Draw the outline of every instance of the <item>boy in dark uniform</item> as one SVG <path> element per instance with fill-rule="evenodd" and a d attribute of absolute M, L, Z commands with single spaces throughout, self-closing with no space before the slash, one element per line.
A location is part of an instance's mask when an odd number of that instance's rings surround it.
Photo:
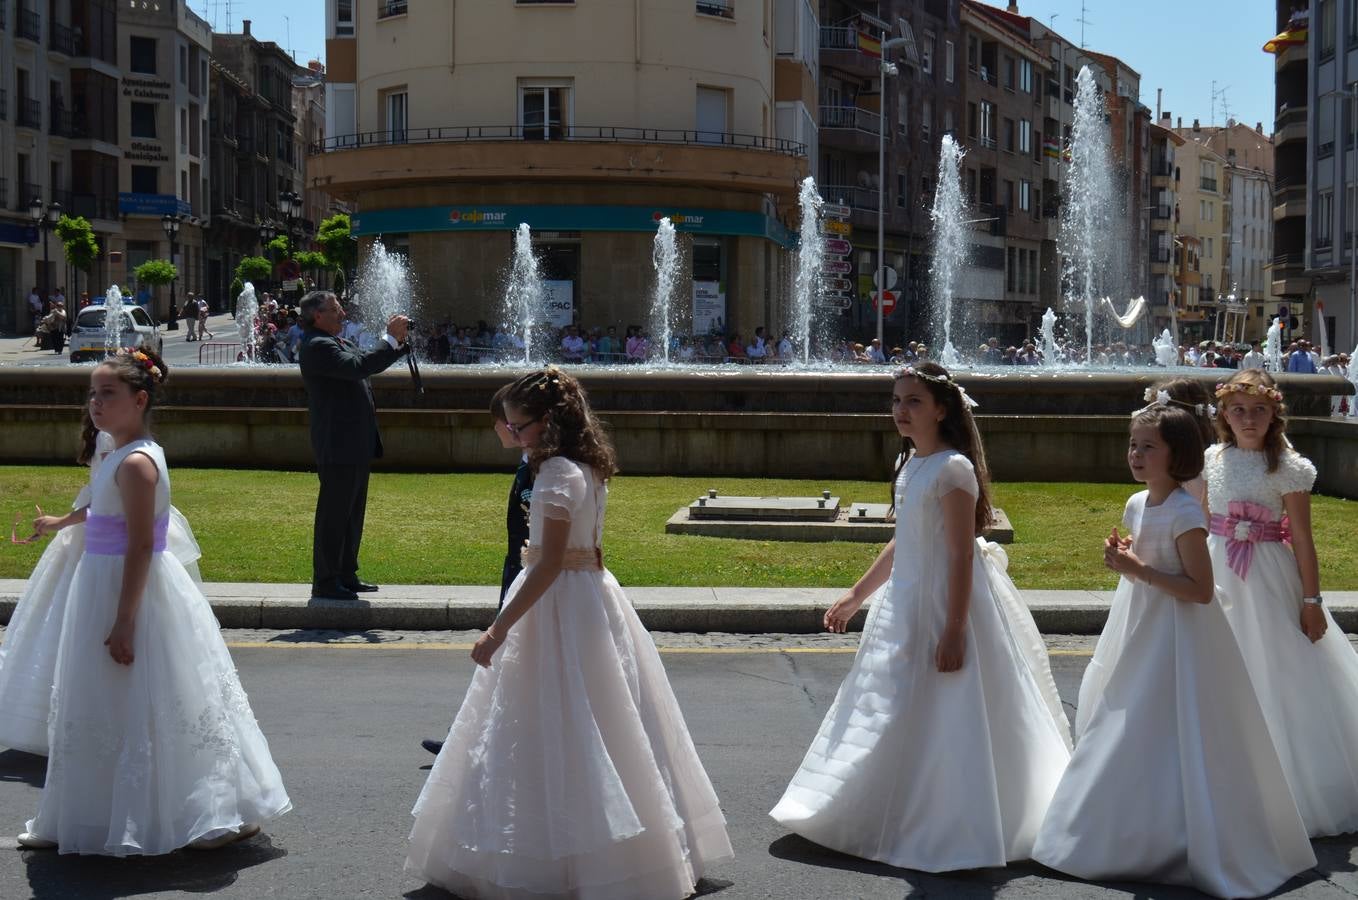
<path fill-rule="evenodd" d="M 534 477 L 528 462 L 527 453 L 523 451 L 518 439 L 509 429 L 504 410 L 504 399 L 511 385 L 505 385 L 493 396 L 490 405 L 494 431 L 505 449 L 518 449 L 521 457 L 509 494 L 506 516 L 506 525 L 508 544 L 502 570 L 502 577 L 499 603 L 502 607 L 509 588 L 522 569 L 521 551 L 529 536 L 528 518 L 532 495 Z M 441 750 L 443 741 L 424 739 L 421 746 L 435 755 Z"/>

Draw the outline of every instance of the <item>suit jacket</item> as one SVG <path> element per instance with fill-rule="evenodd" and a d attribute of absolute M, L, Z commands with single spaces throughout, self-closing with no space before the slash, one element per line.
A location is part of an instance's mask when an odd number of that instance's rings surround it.
<path fill-rule="evenodd" d="M 512 566 L 516 569 L 521 568 L 521 551 L 529 536 L 529 524 L 528 520 L 534 482 L 534 476 L 528 462 L 523 459 L 518 468 L 509 494 L 506 518 L 506 528 L 508 540 L 507 566 Z"/>
<path fill-rule="evenodd" d="M 300 367 L 308 397 L 311 438 L 317 465 L 360 465 L 382 456 L 383 452 L 369 377 L 388 368 L 406 352 L 405 348 L 393 349 L 384 341 L 371 351 L 364 352 L 351 342 L 316 330 L 307 330 L 302 337 L 299 350 Z"/>

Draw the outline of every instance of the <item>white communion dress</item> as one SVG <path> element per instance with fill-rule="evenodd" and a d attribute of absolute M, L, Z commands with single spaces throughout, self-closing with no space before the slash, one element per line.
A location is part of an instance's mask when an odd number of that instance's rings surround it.
<path fill-rule="evenodd" d="M 165 551 L 171 487 L 162 449 L 150 440 L 137 440 L 110 453 L 92 481 L 84 549 L 73 578 L 59 642 L 49 724 L 50 761 L 37 815 L 26 827 L 34 836 L 58 842 L 59 852 L 121 856 L 166 854 L 201 838 L 213 838 L 249 825 L 264 823 L 290 810 L 291 804 L 243 690 L 207 599 L 176 557 Z M 114 662 L 104 643 L 116 618 L 127 542 L 126 522 L 115 474 L 132 452 L 144 454 L 157 465 L 155 547 L 135 625 L 134 662 L 127 667 Z"/>
<path fill-rule="evenodd" d="M 57 661 L 57 651 L 72 578 L 84 549 L 85 525 L 81 523 L 65 527 L 54 535 L 31 574 L 17 604 L 0 647 L 0 746 L 40 755 L 48 753 L 47 729 L 52 687 Z M 167 550 L 179 560 L 195 579 L 199 581 L 197 561 L 202 554 L 186 519 L 171 505 L 167 535 Z M 71 507 L 78 510 L 89 505 L 89 485 L 95 477 L 104 457 L 115 449 L 111 435 L 100 432 L 90 466 L 90 481 L 82 488 Z"/>
<path fill-rule="evenodd" d="M 942 528 L 942 497 L 959 488 L 975 498 L 979 490 L 973 467 L 963 454 L 947 450 L 908 460 L 895 485 L 895 555 L 890 579 L 871 604 L 856 657 L 801 765 L 771 816 L 797 834 L 834 850 L 911 869 L 941 871 L 997 866 L 1027 857 L 1069 756 L 1070 732 L 1050 670 L 1045 645 L 1028 609 L 1005 572 L 1007 561 L 997 546 L 978 540 L 973 566 L 964 663 L 959 672 L 939 673 L 934 657 L 946 623 L 949 555 Z"/>
<path fill-rule="evenodd" d="M 1314 837 L 1358 831 L 1358 658 L 1344 633 L 1325 609 L 1327 632 L 1314 645 L 1300 628 L 1303 590 L 1297 561 L 1289 545 L 1281 541 L 1282 497 L 1288 493 L 1309 492 L 1317 475 L 1313 464 L 1290 448 L 1283 450 L 1276 472 L 1268 473 L 1265 453 L 1222 444 L 1209 449 L 1205 471 L 1211 520 L 1209 547 L 1225 612 L 1239 643 L 1294 796 L 1309 834 Z"/>
<path fill-rule="evenodd" d="M 414 809 L 407 870 L 464 898 L 572 898 L 576 900 L 676 900 L 691 895 L 709 864 L 732 855 L 723 815 L 695 748 L 655 646 L 612 574 L 602 567 L 599 550 L 607 491 L 592 470 L 560 456 L 544 460 L 535 479 L 524 570 L 510 587 L 505 603 L 510 603 L 533 569 L 546 518 L 571 520 L 565 567 L 538 602 L 516 623 L 488 668 L 478 668 Z"/>
<path fill-rule="evenodd" d="M 1182 601 L 1143 582 L 1121 578 L 1106 623 L 1082 682 L 1076 721 L 1077 745 L 1033 850 L 1035 861 L 1087 880 L 1128 880 L 1183 884 L 1220 897 L 1260 896 L 1316 862 L 1234 637 L 1219 602 L 1203 604 Z M 1206 528 L 1201 504 L 1181 488 L 1156 507 L 1147 507 L 1148 492 L 1137 493 L 1127 503 L 1123 524 L 1133 538 L 1133 550 L 1144 563 L 1164 573 L 1183 574 L 1176 541 L 1184 532 Z"/>

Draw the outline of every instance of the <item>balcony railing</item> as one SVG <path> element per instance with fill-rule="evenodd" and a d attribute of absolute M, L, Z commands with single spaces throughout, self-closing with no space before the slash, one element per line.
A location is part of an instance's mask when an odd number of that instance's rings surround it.
<path fill-rule="evenodd" d="M 76 33 L 69 27 L 52 21 L 49 30 L 49 50 L 69 56 L 84 55 L 81 45 L 84 41 L 77 41 Z"/>
<path fill-rule="evenodd" d="M 18 11 L 16 37 L 41 43 L 41 17 L 36 11 L 20 7 Z"/>
<path fill-rule="evenodd" d="M 1275 254 L 1272 258 L 1272 269 L 1274 270 L 1294 268 L 1301 269 L 1305 263 L 1304 253 L 1287 253 L 1285 254 Z"/>
<path fill-rule="evenodd" d="M 70 204 L 68 208 L 72 215 L 82 216 L 88 219 L 95 219 L 116 220 L 118 216 L 118 204 L 116 196 L 101 196 L 90 194 L 72 193 L 70 197 Z M 63 207 L 67 202 L 63 201 Z"/>
<path fill-rule="evenodd" d="M 734 0 L 696 0 L 696 13 L 714 16 L 730 19 L 734 19 Z"/>
<path fill-rule="evenodd" d="M 820 49 L 855 51 L 859 50 L 857 32 L 854 28 L 835 26 L 821 26 L 820 31 Z"/>
<path fill-rule="evenodd" d="M 881 116 L 876 113 L 853 106 L 825 106 L 820 108 L 820 128 L 853 129 L 876 135 L 881 131 Z"/>
<path fill-rule="evenodd" d="M 1281 131 L 1289 125 L 1298 124 L 1305 124 L 1307 119 L 1308 107 L 1304 104 L 1299 106 L 1285 107 L 1279 109 L 1275 118 L 1275 131 Z"/>
<path fill-rule="evenodd" d="M 563 140 L 581 143 L 629 143 L 715 146 L 772 152 L 792 156 L 806 156 L 808 147 L 804 143 L 761 135 L 693 130 L 567 125 Z M 542 126 L 502 125 L 498 126 L 449 126 L 434 128 L 411 128 L 395 131 L 376 131 L 330 137 L 309 145 L 309 153 L 314 154 L 396 144 L 437 143 L 471 143 L 540 140 Z M 251 139 L 242 134 L 240 142 L 243 151 Z"/>
<path fill-rule="evenodd" d="M 880 193 L 875 189 L 853 186 L 827 185 L 820 188 L 821 197 L 827 202 L 845 204 L 857 209 L 875 211 L 879 208 Z"/>
<path fill-rule="evenodd" d="M 1200 179 L 1200 189 L 1216 192 L 1218 188 L 1217 178 L 1201 176 Z"/>
<path fill-rule="evenodd" d="M 53 106 L 50 111 L 49 120 L 49 135 L 71 138 L 77 136 L 77 123 L 74 115 L 62 107 Z"/>
<path fill-rule="evenodd" d="M 1167 220 L 1171 218 L 1173 214 L 1172 206 L 1164 205 L 1157 205 L 1152 207 L 1151 214 L 1152 219 L 1161 220 Z"/>
<path fill-rule="evenodd" d="M 1149 174 L 1153 177 L 1173 177 L 1174 166 L 1166 160 L 1152 160 Z"/>
<path fill-rule="evenodd" d="M 41 200 L 43 196 L 42 186 L 38 184 L 26 183 L 17 183 L 13 206 L 15 210 L 26 212 L 29 208 L 30 203 L 35 199 Z"/>
<path fill-rule="evenodd" d="M 19 102 L 16 120 L 16 125 L 20 127 L 41 128 L 42 109 L 40 100 L 29 98 L 22 98 Z"/>
<path fill-rule="evenodd" d="M 408 5 L 407 0 L 379 0 L 377 18 L 381 19 L 401 15 L 405 15 L 408 11 Z"/>

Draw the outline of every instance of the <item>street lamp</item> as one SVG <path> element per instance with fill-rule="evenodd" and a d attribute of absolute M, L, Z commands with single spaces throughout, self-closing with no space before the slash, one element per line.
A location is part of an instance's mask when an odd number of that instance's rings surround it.
<path fill-rule="evenodd" d="M 258 232 L 261 245 L 263 249 L 267 249 L 267 245 L 273 240 L 276 235 L 276 228 L 272 221 L 264 221 L 258 227 Z"/>
<path fill-rule="evenodd" d="M 179 214 L 167 214 L 162 217 L 162 227 L 170 243 L 170 262 L 173 267 L 177 251 L 177 238 L 180 227 L 185 217 Z M 176 268 L 176 274 L 170 283 L 170 307 L 167 322 L 173 323 L 176 318 L 176 292 L 177 272 Z"/>
<path fill-rule="evenodd" d="M 43 266 L 41 282 L 42 296 L 47 300 L 50 289 L 49 280 L 48 232 L 59 222 L 61 214 L 61 205 L 55 201 L 44 210 L 42 202 L 40 197 L 35 197 L 30 201 L 29 208 L 30 216 L 35 225 L 42 232 L 43 256 Z"/>

